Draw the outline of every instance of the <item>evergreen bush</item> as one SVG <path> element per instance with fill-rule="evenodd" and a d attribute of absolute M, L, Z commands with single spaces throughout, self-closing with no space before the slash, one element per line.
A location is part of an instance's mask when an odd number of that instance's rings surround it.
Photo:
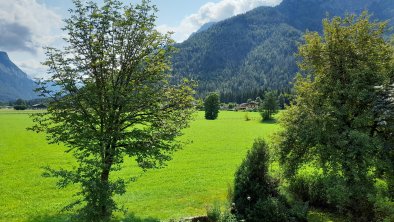
<path fill-rule="evenodd" d="M 234 197 L 233 201 L 235 204 L 238 219 L 244 219 L 249 222 L 276 221 L 306 221 L 306 207 L 298 207 L 298 209 L 303 212 L 295 212 L 278 190 L 278 181 L 271 177 L 268 173 L 269 157 L 267 143 L 263 140 L 259 139 L 254 142 L 252 149 L 247 154 L 246 158 L 238 169 L 235 175 Z"/>

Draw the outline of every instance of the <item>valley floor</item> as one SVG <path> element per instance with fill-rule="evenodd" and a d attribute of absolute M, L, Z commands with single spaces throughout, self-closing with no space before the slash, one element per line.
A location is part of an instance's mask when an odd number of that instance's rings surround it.
<path fill-rule="evenodd" d="M 251 121 L 245 121 L 245 112 L 220 112 L 218 120 L 208 121 L 203 118 L 204 114 L 199 112 L 181 139 L 185 144 L 182 150 L 176 152 L 166 168 L 142 173 L 131 159 L 126 160 L 124 170 L 111 176 L 115 177 L 130 178 L 138 175 L 137 181 L 129 184 L 125 195 L 117 198 L 118 203 L 125 206 L 130 213 L 125 221 L 144 221 L 167 220 L 173 218 L 181 218 L 194 215 L 205 215 L 207 206 L 217 201 L 226 202 L 227 187 L 233 183 L 234 172 L 251 146 L 255 138 L 260 137 L 269 139 L 272 134 L 280 128 L 276 123 L 261 123 L 259 113 L 247 113 Z M 73 195 L 76 191 L 76 186 L 61 190 L 56 188 L 56 179 L 42 178 L 42 167 L 50 165 L 55 168 L 64 167 L 72 167 L 74 163 L 71 155 L 64 153 L 65 148 L 60 145 L 48 145 L 45 140 L 45 135 L 36 134 L 25 129 L 32 124 L 28 114 L 36 111 L 24 111 L 0 110 L 0 201 L 0 221 L 66 221 L 68 216 L 60 212 L 62 208 L 73 200 Z M 310 216 L 311 221 L 333 221 L 328 215 L 317 212 L 313 212 Z"/>

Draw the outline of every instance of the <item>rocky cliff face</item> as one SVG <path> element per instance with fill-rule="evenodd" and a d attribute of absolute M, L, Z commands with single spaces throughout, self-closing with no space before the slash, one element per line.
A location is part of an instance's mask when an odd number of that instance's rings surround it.
<path fill-rule="evenodd" d="M 33 80 L 32 80 L 19 68 L 10 60 L 6 52 L 0 52 L 0 101 L 5 102 L 15 100 L 19 98 L 27 100 L 32 99 L 37 97 L 34 91 L 36 85 Z"/>

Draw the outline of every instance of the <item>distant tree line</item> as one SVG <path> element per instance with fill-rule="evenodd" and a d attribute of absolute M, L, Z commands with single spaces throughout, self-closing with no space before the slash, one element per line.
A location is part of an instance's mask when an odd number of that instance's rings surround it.
<path fill-rule="evenodd" d="M 271 100 L 271 105 L 274 101 L 276 109 L 283 109 L 290 104 L 294 97 L 292 90 L 293 89 L 288 88 L 281 90 L 261 90 L 257 91 L 257 90 L 252 93 L 246 93 L 241 96 L 243 97 L 239 97 L 235 100 L 230 99 L 229 94 L 220 94 L 220 98 L 221 106 L 231 110 L 236 108 L 238 104 L 254 102 L 258 104 L 258 107 L 253 111 L 260 111 L 265 108 L 262 107 L 265 100 Z M 267 102 L 264 103 L 267 104 Z"/>
<path fill-rule="evenodd" d="M 15 109 L 16 110 L 22 110 L 38 108 L 38 109 L 42 109 L 46 108 L 46 106 L 50 101 L 50 99 L 45 99 L 41 98 L 29 100 L 24 100 L 19 98 L 19 99 L 13 101 L 5 102 L 0 102 L 0 107 L 11 107 Z"/>
<path fill-rule="evenodd" d="M 255 98 L 259 97 L 263 99 L 265 96 L 267 92 L 274 91 L 276 95 L 278 98 L 280 105 L 280 107 L 284 108 L 284 104 L 289 104 L 290 102 L 292 91 L 292 89 L 289 85 L 288 87 L 284 87 L 280 89 L 261 88 L 251 89 L 253 90 L 247 89 L 243 91 L 230 91 L 220 92 L 221 100 L 223 102 L 227 103 L 232 102 L 241 103 L 245 102 L 249 99 Z"/>

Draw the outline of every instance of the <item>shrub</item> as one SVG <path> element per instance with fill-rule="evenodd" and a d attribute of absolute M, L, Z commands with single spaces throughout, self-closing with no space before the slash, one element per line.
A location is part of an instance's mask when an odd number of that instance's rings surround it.
<path fill-rule="evenodd" d="M 349 196 L 344 183 L 345 183 L 343 178 L 337 175 L 327 175 L 325 176 L 315 169 L 311 167 L 304 167 L 290 182 L 288 189 L 291 194 L 298 200 L 304 202 L 308 202 L 310 206 L 332 210 L 336 210 L 341 212 L 345 209 L 347 201 L 349 200 Z"/>
<path fill-rule="evenodd" d="M 219 222 L 221 214 L 220 204 L 217 202 L 216 202 L 212 205 L 214 206 L 208 206 L 207 209 L 207 216 L 210 222 Z"/>
<path fill-rule="evenodd" d="M 245 121 L 249 121 L 252 119 L 250 118 L 248 113 L 245 113 L 244 117 Z"/>
<path fill-rule="evenodd" d="M 271 116 L 270 118 L 270 113 L 268 111 L 264 110 L 263 111 L 262 110 L 260 114 L 261 116 L 263 121 L 270 120 Z"/>
<path fill-rule="evenodd" d="M 394 202 L 390 201 L 389 198 L 378 198 L 375 203 L 374 205 L 376 218 L 378 222 L 390 222 L 394 221 Z"/>
<path fill-rule="evenodd" d="M 207 215 L 208 221 L 213 222 L 237 222 L 237 219 L 235 215 L 234 215 L 227 209 L 222 212 L 221 209 L 221 205 L 218 203 L 220 202 L 216 202 L 211 206 L 207 207 Z"/>
<path fill-rule="evenodd" d="M 280 222 L 287 221 L 291 220 L 289 218 L 287 206 L 285 205 L 283 201 L 275 197 L 269 197 L 265 199 L 260 199 L 254 206 L 253 208 L 249 210 L 247 218 L 248 218 L 247 221 L 274 222 Z"/>
<path fill-rule="evenodd" d="M 345 184 L 344 178 L 338 175 L 329 175 L 323 176 L 316 168 L 310 167 L 303 167 L 295 177 L 291 181 L 291 182 L 287 188 L 290 193 L 297 199 L 304 202 L 308 202 L 310 206 L 317 208 L 334 211 L 341 213 L 345 213 L 348 209 L 346 207 L 351 200 L 350 196 Z M 386 180 L 377 179 L 374 185 L 376 193 L 373 197 L 371 194 L 369 201 L 373 203 L 373 206 L 368 206 L 374 209 L 375 219 L 374 221 L 385 222 L 394 221 L 394 202 L 389 197 L 389 186 Z M 352 219 L 357 221 L 363 219 L 358 215 Z"/>
<path fill-rule="evenodd" d="M 376 220 L 380 222 L 390 222 L 394 221 L 394 203 L 392 199 L 391 200 L 389 194 L 390 190 L 389 183 L 383 180 L 379 179 L 375 181 L 376 195 L 373 201 L 374 203 L 374 208 L 375 212 Z"/>
<path fill-rule="evenodd" d="M 221 214 L 220 221 L 221 222 L 237 222 L 237 220 L 236 216 L 227 211 L 225 211 Z"/>
<path fill-rule="evenodd" d="M 26 110 L 27 108 L 27 106 L 25 105 L 15 105 L 13 108 L 16 110 Z"/>
<path fill-rule="evenodd" d="M 306 221 L 306 207 L 303 212 L 294 212 L 284 197 L 279 194 L 278 187 L 278 181 L 268 175 L 268 170 L 269 158 L 267 144 L 261 139 L 255 141 L 252 148 L 247 154 L 246 158 L 238 169 L 235 175 L 234 197 L 233 200 L 235 204 L 238 218 L 251 222 L 256 221 Z M 304 215 L 304 217 L 300 216 L 298 215 Z"/>

